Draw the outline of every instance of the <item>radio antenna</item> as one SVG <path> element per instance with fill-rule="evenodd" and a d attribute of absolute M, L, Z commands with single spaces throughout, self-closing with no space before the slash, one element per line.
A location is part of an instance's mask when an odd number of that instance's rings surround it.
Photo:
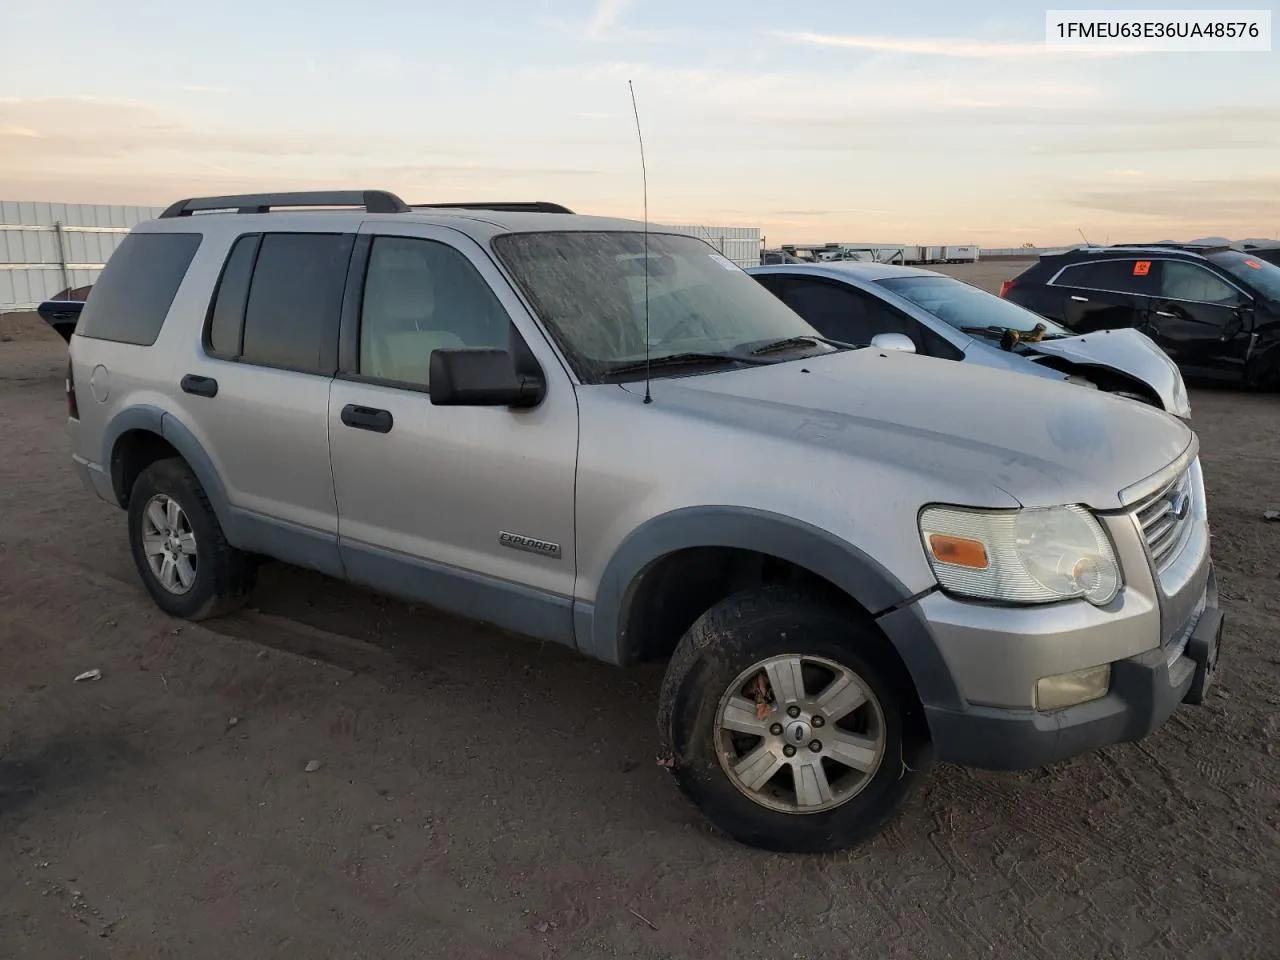
<path fill-rule="evenodd" d="M 647 171 L 645 161 L 643 140 L 633 84 L 629 79 L 628 83 L 639 145 L 642 176 L 644 230 L 644 332 L 645 370 L 645 393 L 643 402 L 647 404 L 652 402 L 650 379 L 650 352 L 649 255 L 649 223 L 647 193 Z"/>

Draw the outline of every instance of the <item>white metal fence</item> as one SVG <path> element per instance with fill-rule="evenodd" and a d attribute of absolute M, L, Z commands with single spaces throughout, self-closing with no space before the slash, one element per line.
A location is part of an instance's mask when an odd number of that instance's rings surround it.
<path fill-rule="evenodd" d="M 760 227 L 683 225 L 654 225 L 654 229 L 671 231 L 697 237 L 711 244 L 726 258 L 743 267 L 759 265 L 761 249 L 762 232 Z"/>
<path fill-rule="evenodd" d="M 0 201 L 0 312 L 28 310 L 64 291 L 88 286 L 95 282 L 103 266 L 130 228 L 140 222 L 158 216 L 163 208 L 129 206 Z"/>
<path fill-rule="evenodd" d="M 33 310 L 38 304 L 61 293 L 93 284 L 110 256 L 134 224 L 157 217 L 163 208 L 155 207 L 0 201 L 0 312 Z M 685 225 L 665 226 L 659 228 L 702 238 L 727 258 L 741 266 L 758 265 L 760 256 L 761 232 L 760 227 Z"/>

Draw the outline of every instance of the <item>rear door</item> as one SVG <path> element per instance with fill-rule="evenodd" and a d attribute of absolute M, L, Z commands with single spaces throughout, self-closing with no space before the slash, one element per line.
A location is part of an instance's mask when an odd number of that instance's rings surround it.
<path fill-rule="evenodd" d="M 1158 288 L 1151 258 L 1133 257 L 1093 260 L 1066 265 L 1049 283 L 1061 298 L 1060 310 L 1064 325 L 1079 335 L 1104 329 L 1143 328 L 1152 298 L 1157 294 Z"/>
<path fill-rule="evenodd" d="M 337 548 L 337 508 L 329 462 L 328 397 L 337 355 L 337 337 L 344 283 L 355 234 L 317 230 L 299 218 L 298 229 L 240 234 L 232 243 L 210 305 L 202 340 L 178 364 L 180 418 L 214 462 L 234 511 L 238 546 L 335 575 L 342 575 Z"/>
<path fill-rule="evenodd" d="M 1166 259 L 1158 262 L 1159 294 L 1151 304 L 1147 332 L 1187 375 L 1211 378 L 1239 379 L 1243 375 L 1252 339 L 1251 299 L 1236 286 L 1201 264 L 1182 260 Z"/>

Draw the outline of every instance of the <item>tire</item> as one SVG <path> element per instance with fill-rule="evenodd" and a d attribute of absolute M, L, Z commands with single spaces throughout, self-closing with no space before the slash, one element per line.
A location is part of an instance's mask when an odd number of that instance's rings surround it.
<path fill-rule="evenodd" d="M 176 458 L 157 461 L 142 470 L 132 487 L 128 507 L 129 540 L 135 567 L 154 602 L 167 614 L 196 622 L 226 614 L 242 606 L 251 594 L 256 578 L 255 558 L 230 545 L 199 482 L 185 462 Z M 161 541 L 169 548 L 158 556 L 155 551 Z M 165 556 L 179 558 L 171 567 L 164 564 Z M 159 562 L 160 570 L 154 569 L 149 554 Z"/>
<path fill-rule="evenodd" d="M 932 750 L 914 689 L 894 651 L 868 618 L 858 618 L 801 590 L 768 586 L 731 596 L 708 610 L 687 631 L 670 661 L 661 690 L 658 721 L 663 760 L 680 789 L 715 827 L 742 843 L 775 852 L 820 853 L 849 848 L 875 835 L 898 813 L 931 766 Z M 789 662 L 802 661 L 804 696 L 794 699 L 805 706 L 798 718 L 791 717 L 770 683 L 763 691 L 754 677 L 744 687 L 770 702 L 762 708 L 731 699 L 745 689 L 738 685 L 760 664 L 785 656 L 770 665 L 775 670 Z M 841 676 L 830 665 L 853 675 L 866 702 L 827 727 L 818 698 L 833 691 L 819 675 Z M 782 763 L 763 788 L 752 790 L 729 771 L 747 756 L 763 757 L 766 766 Z M 836 762 L 828 755 L 852 737 L 878 744 L 875 763 L 867 762 L 868 752 L 857 753 L 863 770 Z M 809 750 L 815 740 L 824 751 L 815 761 L 823 768 L 830 796 L 822 800 Z M 732 733 L 721 727 L 724 716 L 753 728 L 763 714 L 766 727 L 758 733 Z M 781 759 L 794 731 L 800 735 L 791 760 Z M 807 780 L 809 802 L 803 804 L 797 778 Z M 832 696 L 833 717 L 841 709 Z"/>

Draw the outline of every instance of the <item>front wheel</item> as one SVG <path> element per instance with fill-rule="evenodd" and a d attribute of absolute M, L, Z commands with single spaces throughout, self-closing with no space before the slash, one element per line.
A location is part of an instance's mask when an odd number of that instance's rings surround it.
<path fill-rule="evenodd" d="M 875 834 L 901 809 L 929 764 L 929 746 L 921 733 L 909 680 L 873 625 L 801 592 L 773 587 L 732 596 L 705 613 L 686 633 L 668 667 L 659 704 L 659 733 L 671 771 L 683 793 L 723 832 L 749 845 L 780 852 L 825 852 L 849 847 Z"/>

